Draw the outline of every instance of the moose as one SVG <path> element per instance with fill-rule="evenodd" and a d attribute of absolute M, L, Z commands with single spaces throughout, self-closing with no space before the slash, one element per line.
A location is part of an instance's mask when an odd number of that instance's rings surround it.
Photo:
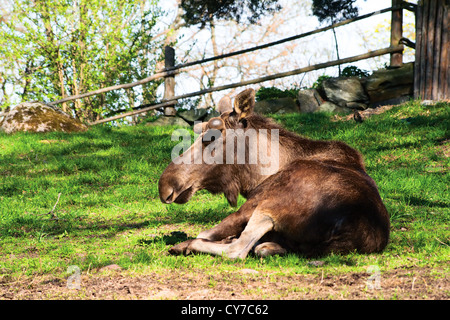
<path fill-rule="evenodd" d="M 352 252 L 371 253 L 382 251 L 388 243 L 390 226 L 389 216 L 380 196 L 375 182 L 366 172 L 361 154 L 344 142 L 315 140 L 302 137 L 283 128 L 270 119 L 254 113 L 255 91 L 250 88 L 239 93 L 232 102 L 228 96 L 223 97 L 218 104 L 220 115 L 196 126 L 194 130 L 200 133 L 191 147 L 178 157 L 186 159 L 198 159 L 199 153 L 212 146 L 222 146 L 224 160 L 231 149 L 225 147 L 228 139 L 236 139 L 236 135 L 230 137 L 227 132 L 240 129 L 244 133 L 251 129 L 258 133 L 260 140 L 267 146 L 278 142 L 278 152 L 261 158 L 255 163 L 249 163 L 246 155 L 244 163 L 219 161 L 212 163 L 193 161 L 183 163 L 173 160 L 163 172 L 158 183 L 160 200 L 164 203 L 187 203 L 196 191 L 205 189 L 214 194 L 223 193 L 232 206 L 236 206 L 239 193 L 248 200 L 238 210 L 229 215 L 213 228 L 200 233 L 197 238 L 185 241 L 170 248 L 170 254 L 206 253 L 225 256 L 231 259 L 244 259 L 251 251 L 261 257 L 292 252 L 309 257 Z M 279 163 L 277 169 L 268 173 L 261 170 L 267 163 L 267 158 L 274 159 Z M 255 148 L 255 144 L 245 140 L 245 150 L 248 154 Z M 278 141 L 271 139 L 274 131 L 278 133 Z M 213 130 L 216 134 L 215 139 L 207 138 Z M 268 133 L 261 137 L 261 132 Z"/>

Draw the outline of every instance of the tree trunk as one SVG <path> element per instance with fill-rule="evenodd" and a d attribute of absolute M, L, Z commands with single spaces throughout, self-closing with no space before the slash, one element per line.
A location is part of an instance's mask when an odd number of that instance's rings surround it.
<path fill-rule="evenodd" d="M 400 45 L 400 40 L 402 37 L 403 15 L 402 9 L 392 11 L 391 16 L 391 38 L 390 40 L 391 46 L 396 46 Z M 403 63 L 403 52 L 393 53 L 390 56 L 390 67 L 401 67 Z M 401 6 L 403 1 L 401 0 L 392 0 L 392 6 L 397 7 Z"/>
<path fill-rule="evenodd" d="M 61 96 L 64 99 L 66 97 L 64 83 L 64 73 L 61 56 L 59 48 L 57 48 L 57 64 L 58 76 L 60 92 Z M 63 103 L 62 106 L 63 111 L 66 112 L 67 112 L 67 103 Z"/>
<path fill-rule="evenodd" d="M 164 78 L 164 95 L 163 100 L 167 100 L 175 96 L 175 76 L 169 76 Z M 172 68 L 175 64 L 175 51 L 172 47 L 166 46 L 165 49 L 165 68 L 168 69 Z M 176 110 L 173 106 L 169 106 L 164 109 L 164 114 L 167 116 L 172 116 L 176 115 Z"/>
<path fill-rule="evenodd" d="M 50 49 L 51 50 L 50 54 L 53 59 L 51 60 L 56 61 L 57 78 L 53 78 L 53 83 L 56 89 L 60 91 L 60 95 L 63 99 L 66 97 L 64 85 L 64 74 L 61 57 L 60 51 L 58 47 L 54 38 L 54 34 L 51 25 L 50 16 L 48 12 L 43 12 L 42 17 L 45 29 L 45 33 L 47 38 L 48 43 L 52 46 Z M 62 105 L 63 112 L 67 112 L 67 103 L 64 102 Z"/>
<path fill-rule="evenodd" d="M 339 50 L 337 38 L 335 30 L 335 28 L 332 28 L 333 35 L 334 35 L 336 51 L 337 56 L 337 60 L 340 60 Z M 341 66 L 339 63 L 338 68 L 339 76 L 341 76 Z"/>
<path fill-rule="evenodd" d="M 215 25 L 213 21 L 214 20 L 210 20 L 211 43 L 212 44 L 213 52 L 213 56 L 215 56 L 219 55 L 219 52 L 216 39 L 216 34 Z M 213 87 L 215 83 L 217 77 L 218 69 L 218 60 L 213 61 L 213 69 L 211 74 L 212 75 L 208 77 L 208 85 L 209 87 Z M 212 92 L 205 97 L 206 99 L 206 107 L 210 106 L 214 106 L 214 100 L 212 94 Z"/>

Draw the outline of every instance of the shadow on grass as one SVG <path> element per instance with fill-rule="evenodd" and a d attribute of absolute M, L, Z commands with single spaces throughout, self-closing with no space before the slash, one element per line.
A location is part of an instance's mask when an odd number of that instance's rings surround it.
<path fill-rule="evenodd" d="M 98 238 L 109 239 L 114 237 L 119 234 L 129 230 L 152 229 L 160 227 L 162 225 L 171 225 L 180 224 L 195 225 L 216 224 L 225 218 L 230 212 L 230 210 L 225 210 L 224 205 L 215 203 L 211 207 L 194 212 L 185 212 L 182 207 L 167 215 L 155 215 L 151 213 L 146 218 L 144 213 L 140 213 L 137 218 L 135 213 L 121 215 L 116 218 L 108 219 L 101 217 L 97 218 L 93 218 L 85 214 L 78 214 L 74 213 L 66 214 L 61 214 L 55 219 L 48 215 L 39 215 L 29 214 L 12 218 L 1 222 L 0 225 L 0 233 L 3 237 L 26 238 L 37 238 L 44 234 L 47 237 L 53 237 L 57 238 L 63 234 L 69 233 L 71 237 L 78 238 Z M 181 233 L 186 234 L 180 231 L 179 234 L 173 234 L 172 237 L 180 237 Z"/>
<path fill-rule="evenodd" d="M 431 201 L 427 199 L 417 197 L 413 196 L 411 196 L 407 198 L 409 205 L 417 206 L 421 207 L 422 206 L 429 207 L 434 208 L 432 207 L 443 208 L 448 208 L 449 206 L 449 204 L 444 202 L 438 201 Z"/>
<path fill-rule="evenodd" d="M 93 203 L 88 206 L 89 197 L 83 198 L 79 196 L 94 190 L 99 185 L 106 186 L 122 184 L 121 176 L 126 174 L 138 177 L 146 170 L 127 166 L 130 161 L 141 159 L 151 167 L 161 169 L 159 173 L 151 177 L 143 177 L 139 182 L 149 179 L 157 180 L 164 167 L 169 163 L 171 149 L 177 142 L 171 141 L 170 135 L 171 129 L 155 129 L 141 128 L 113 129 L 106 127 L 98 127 L 83 133 L 68 134 L 58 133 L 39 135 L 23 134 L 24 138 L 30 137 L 32 147 L 27 146 L 25 141 L 21 148 L 29 150 L 27 156 L 20 156 L 17 152 L 5 155 L 0 166 L 0 176 L 5 176 L 8 180 L 0 184 L 0 196 L 20 199 L 24 198 L 23 191 L 30 193 L 37 190 L 44 193 L 51 188 L 58 188 L 69 182 L 76 186 L 79 193 L 66 201 L 78 210 L 102 205 Z M 404 142 L 399 145 L 388 144 L 380 139 L 379 132 L 395 128 L 397 135 L 422 134 L 417 129 L 426 130 L 428 125 L 443 130 L 449 118 L 444 114 L 429 116 L 417 116 L 405 121 L 383 115 L 360 124 L 353 121 L 333 122 L 328 114 L 316 114 L 296 114 L 273 117 L 289 130 L 317 139 L 341 139 L 360 150 L 368 157 L 377 157 L 380 151 L 401 147 L 405 149 L 420 146 L 416 143 Z M 1 222 L 0 229 L 2 236 L 24 237 L 42 232 L 55 236 L 66 231 L 77 237 L 113 237 L 118 233 L 128 230 L 156 227 L 162 224 L 186 223 L 191 224 L 208 224 L 221 221 L 229 212 L 218 205 L 205 209 L 201 209 L 195 212 L 185 213 L 183 209 L 177 208 L 174 212 L 162 217 L 151 216 L 132 223 L 124 222 L 116 218 L 109 221 L 92 219 L 83 215 L 71 214 L 59 220 L 51 221 L 46 217 L 34 217 L 14 209 L 8 210 L 7 219 Z M 406 195 L 402 201 L 409 201 L 410 205 L 446 208 L 447 203 Z M 55 139 L 66 140 L 70 143 L 43 144 L 39 141 L 43 139 Z M 44 160 L 50 168 L 47 172 L 33 171 L 36 166 L 42 165 Z M 433 140 L 420 141 L 437 145 L 447 138 L 441 136 Z M 61 178 L 69 175 L 70 181 L 55 182 L 53 178 Z M 100 151 L 116 148 L 112 154 L 101 155 Z M 100 174 L 107 170 L 111 170 L 111 179 Z M 383 170 L 392 164 L 386 164 L 376 170 Z M 41 176 L 52 174 L 50 181 Z M 93 174 L 84 176 L 79 171 Z M 142 201 L 143 197 L 137 197 L 133 200 Z M 12 213 L 19 216 L 11 218 Z M 37 205 L 36 209 L 43 209 Z"/>
<path fill-rule="evenodd" d="M 172 232 L 168 235 L 158 236 L 148 239 L 142 239 L 138 240 L 138 244 L 143 246 L 148 245 L 155 243 L 161 243 L 161 242 L 166 245 L 175 245 L 175 244 L 183 242 L 187 240 L 194 239 L 193 237 L 188 237 L 186 233 L 181 231 L 175 231 L 173 232 Z"/>

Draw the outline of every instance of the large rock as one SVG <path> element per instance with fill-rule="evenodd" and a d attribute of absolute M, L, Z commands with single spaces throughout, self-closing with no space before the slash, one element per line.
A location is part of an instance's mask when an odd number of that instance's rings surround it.
<path fill-rule="evenodd" d="M 186 122 L 186 121 L 179 117 L 169 116 L 162 116 L 155 120 L 156 121 L 146 123 L 147 126 L 175 126 L 186 127 L 190 127 L 190 124 Z"/>
<path fill-rule="evenodd" d="M 348 108 L 341 107 L 331 102 L 327 101 L 325 101 L 320 105 L 316 111 L 317 112 L 325 112 L 344 113 L 348 113 L 352 111 Z"/>
<path fill-rule="evenodd" d="M 297 98 L 298 103 L 300 112 L 305 113 L 309 113 L 314 112 L 318 110 L 320 105 L 324 102 L 323 100 L 317 91 L 318 90 L 312 89 L 305 89 L 303 90 L 299 90 Z"/>
<path fill-rule="evenodd" d="M 341 107 L 345 107 L 353 109 L 366 109 L 369 101 L 369 97 L 365 92 L 363 87 L 359 79 L 355 77 L 349 78 L 331 78 L 324 80 L 322 84 L 327 100 L 332 102 L 336 104 Z"/>
<path fill-rule="evenodd" d="M 402 67 L 394 69 L 383 69 L 373 72 L 373 74 L 365 80 L 365 87 L 370 99 L 371 104 L 375 104 L 378 102 L 393 99 L 395 99 L 406 96 L 411 96 L 413 93 L 413 83 L 414 63 L 406 63 Z"/>
<path fill-rule="evenodd" d="M 73 118 L 58 108 L 37 102 L 25 102 L 18 105 L 9 111 L 3 114 L 0 118 L 0 130 L 9 133 L 20 131 L 35 132 L 49 132 L 53 131 L 74 132 L 84 131 L 88 128 L 78 120 Z"/>
<path fill-rule="evenodd" d="M 196 108 L 188 110 L 179 112 L 177 115 L 182 118 L 187 122 L 191 124 L 192 124 L 196 121 L 202 121 L 207 115 L 207 109 L 203 108 Z"/>
<path fill-rule="evenodd" d="M 220 112 L 218 112 L 218 111 L 214 109 L 210 109 L 207 115 L 207 116 L 202 120 L 206 122 L 210 120 L 211 118 L 218 117 L 220 116 Z"/>
<path fill-rule="evenodd" d="M 254 109 L 256 113 L 263 114 L 276 114 L 295 113 L 299 112 L 298 107 L 294 99 L 290 98 L 281 98 L 277 99 L 265 100 L 256 102 Z"/>

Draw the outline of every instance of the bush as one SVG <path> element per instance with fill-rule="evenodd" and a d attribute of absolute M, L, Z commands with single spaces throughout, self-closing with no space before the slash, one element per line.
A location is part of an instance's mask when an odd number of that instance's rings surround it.
<path fill-rule="evenodd" d="M 342 74 L 343 77 L 350 77 L 355 76 L 360 78 L 369 76 L 369 71 L 363 70 L 355 66 L 348 66 L 343 69 Z"/>
<path fill-rule="evenodd" d="M 323 76 L 319 76 L 317 80 L 313 83 L 312 88 L 317 89 L 318 89 L 322 88 L 322 84 L 324 80 L 331 78 L 331 76 L 325 75 L 321 75 Z"/>
<path fill-rule="evenodd" d="M 296 99 L 298 93 L 298 89 L 293 88 L 293 89 L 282 90 L 275 87 L 261 87 L 256 93 L 256 101 L 260 101 L 273 99 L 284 98 L 288 97 L 291 98 Z"/>
<path fill-rule="evenodd" d="M 344 77 L 358 77 L 360 78 L 369 76 L 369 71 L 363 70 L 355 66 L 346 66 L 342 71 L 341 76 Z M 323 76 L 319 76 L 317 80 L 313 83 L 312 88 L 317 89 L 322 89 L 322 83 L 327 79 L 332 78 L 331 76 L 325 75 L 321 75 Z"/>

